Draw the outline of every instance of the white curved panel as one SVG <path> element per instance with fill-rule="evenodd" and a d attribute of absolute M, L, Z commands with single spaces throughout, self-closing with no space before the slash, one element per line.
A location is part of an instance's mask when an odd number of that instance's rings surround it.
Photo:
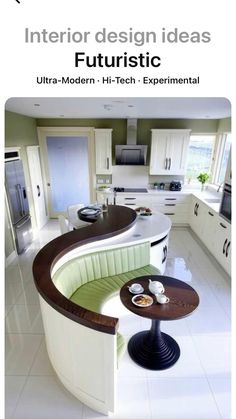
<path fill-rule="evenodd" d="M 47 348 L 50 360 L 60 380 L 69 391 L 82 402 L 91 408 L 101 413 L 106 414 L 110 412 L 114 412 L 115 404 L 115 388 L 117 365 L 116 335 L 112 335 L 100 332 L 86 327 L 64 316 L 50 306 L 44 299 L 40 297 L 40 302 L 46 338 Z"/>

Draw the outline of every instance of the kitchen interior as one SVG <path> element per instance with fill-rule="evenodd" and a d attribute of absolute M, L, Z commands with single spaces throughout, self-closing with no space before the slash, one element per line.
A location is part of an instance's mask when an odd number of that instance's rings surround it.
<path fill-rule="evenodd" d="M 175 277 L 193 285 L 200 296 L 200 307 L 193 318 L 173 323 L 167 326 L 181 341 L 185 357 L 174 368 L 164 372 L 146 372 L 132 364 L 126 354 L 118 374 L 118 390 L 120 403 L 116 418 L 139 417 L 158 418 L 157 411 L 166 412 L 165 398 L 181 400 L 181 416 L 169 407 L 168 418 L 230 418 L 231 371 L 230 360 L 230 340 L 231 294 L 230 290 L 231 254 L 231 104 L 225 98 L 11 98 L 6 103 L 5 136 L 5 257 L 6 265 L 6 418 L 33 417 L 46 417 L 53 410 L 55 418 L 60 405 L 63 417 L 93 418 L 100 417 L 64 390 L 59 383 L 47 357 L 38 299 L 31 271 L 34 257 L 45 244 L 61 234 L 58 217 L 62 216 L 68 221 L 68 207 L 76 204 L 91 205 L 118 205 L 146 209 L 166 215 L 172 223 L 164 274 Z M 131 320 L 131 326 L 121 319 L 124 335 L 128 337 L 142 320 Z M 77 227 L 71 222 L 67 231 Z M 152 259 L 156 257 L 153 248 Z"/>

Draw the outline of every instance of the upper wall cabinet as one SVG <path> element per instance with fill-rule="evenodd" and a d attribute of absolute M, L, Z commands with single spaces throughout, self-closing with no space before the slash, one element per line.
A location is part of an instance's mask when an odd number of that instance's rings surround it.
<path fill-rule="evenodd" d="M 184 175 L 186 166 L 187 155 L 190 138 L 190 130 L 185 130 L 173 129 L 169 130 L 163 129 L 152 129 L 151 144 L 150 171 L 150 175 Z"/>
<path fill-rule="evenodd" d="M 112 129 L 96 129 L 94 131 L 95 135 L 95 139 L 96 159 L 96 174 L 112 174 Z"/>

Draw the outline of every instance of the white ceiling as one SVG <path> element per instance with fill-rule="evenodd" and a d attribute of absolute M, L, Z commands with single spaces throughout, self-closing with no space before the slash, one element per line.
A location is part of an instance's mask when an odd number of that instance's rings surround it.
<path fill-rule="evenodd" d="M 37 98 L 12 98 L 7 101 L 5 106 L 6 110 L 31 117 L 40 118 L 145 118 L 182 119 L 217 119 L 231 117 L 231 104 L 227 99 L 223 98 L 125 98 L 116 97 L 112 98 L 47 98 L 39 97 Z"/>

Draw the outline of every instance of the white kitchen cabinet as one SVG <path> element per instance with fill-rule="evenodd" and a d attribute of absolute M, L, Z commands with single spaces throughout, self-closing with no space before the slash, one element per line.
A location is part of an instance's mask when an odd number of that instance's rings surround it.
<path fill-rule="evenodd" d="M 150 169 L 150 174 L 153 175 L 159 174 L 164 175 L 184 175 L 185 173 L 187 156 L 190 137 L 190 130 L 180 130 L 152 129 L 151 146 Z"/>
<path fill-rule="evenodd" d="M 215 246 L 216 240 L 218 215 L 210 208 L 206 205 L 204 205 L 204 209 L 202 211 L 202 221 L 201 219 L 202 225 L 200 231 L 200 235 L 199 237 L 211 253 L 215 256 Z"/>
<path fill-rule="evenodd" d="M 150 207 L 151 203 L 151 197 L 147 194 L 143 194 L 121 193 L 117 193 L 115 200 L 116 204 L 119 205 L 124 205 L 134 209 L 141 206 L 148 207 Z"/>
<path fill-rule="evenodd" d="M 152 196 L 151 204 L 151 208 L 154 212 L 158 211 L 168 216 L 171 220 L 173 224 L 188 224 L 189 214 L 190 196 L 181 194 L 174 196 L 170 194 L 159 196 Z"/>
<path fill-rule="evenodd" d="M 207 209 L 207 205 L 206 205 L 200 200 L 194 197 L 193 196 L 190 211 L 190 218 L 189 216 L 190 225 L 193 231 L 197 234 L 200 239 L 204 230 L 206 215 Z"/>
<path fill-rule="evenodd" d="M 191 206 L 190 217 L 190 225 L 192 229 L 214 257 L 217 261 L 224 269 L 230 276 L 231 269 L 231 225 L 228 223 L 213 210 L 207 205 L 197 198 L 193 197 Z"/>
<path fill-rule="evenodd" d="M 47 223 L 48 219 L 46 212 L 45 196 L 44 191 L 42 174 L 40 158 L 40 153 L 39 146 L 27 146 L 27 153 L 28 163 L 30 175 L 31 189 L 33 198 L 35 215 L 37 226 L 38 231 Z"/>
<path fill-rule="evenodd" d="M 112 174 L 112 129 L 94 129 L 95 140 L 96 162 L 96 174 L 102 175 L 103 174 Z"/>
<path fill-rule="evenodd" d="M 231 225 L 224 220 L 219 216 L 217 216 L 217 220 L 215 234 L 214 249 L 213 247 L 214 252 L 214 256 L 215 256 L 217 260 L 230 276 L 231 272 Z"/>

